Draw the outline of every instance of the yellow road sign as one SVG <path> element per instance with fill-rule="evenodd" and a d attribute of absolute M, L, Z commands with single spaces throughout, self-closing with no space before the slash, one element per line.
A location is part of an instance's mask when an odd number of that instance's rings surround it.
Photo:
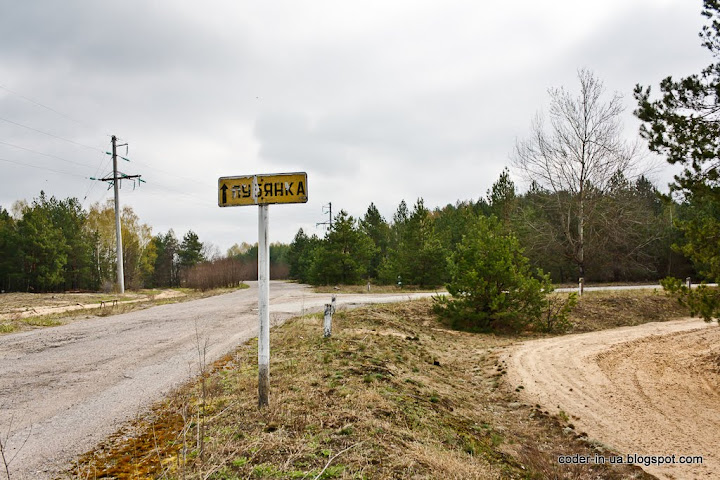
<path fill-rule="evenodd" d="M 218 203 L 220 207 L 290 203 L 304 203 L 308 202 L 307 187 L 307 174 L 303 172 L 293 173 L 268 174 L 227 177 L 219 177 Z"/>

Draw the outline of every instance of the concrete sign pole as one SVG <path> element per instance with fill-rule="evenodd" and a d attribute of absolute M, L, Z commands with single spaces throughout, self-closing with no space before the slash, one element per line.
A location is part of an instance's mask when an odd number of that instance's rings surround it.
<path fill-rule="evenodd" d="M 258 389 L 259 395 L 258 404 L 261 408 L 269 405 L 270 328 L 269 307 L 270 258 L 269 251 L 269 204 L 304 203 L 308 202 L 307 189 L 307 174 L 303 172 L 268 174 L 220 177 L 218 181 L 218 205 L 222 207 L 252 205 L 258 205 L 258 302 L 259 322 L 258 345 L 258 370 L 259 380 Z"/>
<path fill-rule="evenodd" d="M 270 353 L 269 330 L 270 325 L 269 316 L 269 283 L 270 279 L 269 238 L 269 205 L 258 205 L 258 279 L 259 295 L 259 327 L 258 342 L 259 402 L 259 408 L 269 405 L 269 367 Z"/>

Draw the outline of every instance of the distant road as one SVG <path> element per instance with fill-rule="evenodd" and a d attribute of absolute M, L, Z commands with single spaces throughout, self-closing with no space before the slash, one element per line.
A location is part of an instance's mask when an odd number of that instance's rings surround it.
<path fill-rule="evenodd" d="M 0 336 L 0 438 L 6 440 L 6 458 L 14 458 L 10 466 L 13 479 L 49 478 L 68 467 L 74 457 L 90 449 L 198 371 L 198 344 L 207 344 L 207 362 L 212 362 L 257 334 L 257 282 L 249 282 L 252 288 L 194 301 L 165 305 L 109 317 L 95 317 L 62 326 Z M 309 287 L 293 283 L 271 282 L 271 321 L 275 326 L 296 315 L 319 310 L 325 303 L 329 303 L 331 294 L 314 294 Z M 431 293 L 337 295 L 337 305 L 351 307 L 364 304 L 394 302 L 431 296 L 432 292 Z"/>
<path fill-rule="evenodd" d="M 607 291 L 630 290 L 639 290 L 656 289 L 663 290 L 663 287 L 659 284 L 652 284 L 650 285 L 642 285 L 620 286 L 588 286 L 584 287 L 584 291 Z M 570 288 L 558 288 L 554 290 L 557 292 L 577 292 L 579 288 L 575 287 Z M 716 287 L 719 285 L 715 283 L 709 283 L 708 286 Z M 691 288 L 697 288 L 698 284 L 693 284 Z"/>

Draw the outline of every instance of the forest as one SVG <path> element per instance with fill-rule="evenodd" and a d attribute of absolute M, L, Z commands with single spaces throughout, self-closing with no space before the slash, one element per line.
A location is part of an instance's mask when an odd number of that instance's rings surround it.
<path fill-rule="evenodd" d="M 402 200 L 391 219 L 386 220 L 372 202 L 363 216 L 357 219 L 340 210 L 323 237 L 299 230 L 290 244 L 271 244 L 272 277 L 326 285 L 368 283 L 413 285 L 423 287 L 441 287 L 450 280 L 448 259 L 478 217 L 494 218 L 497 232 L 516 237 L 532 266 L 550 274 L 554 283 L 576 283 L 582 267 L 587 282 L 629 282 L 654 281 L 667 276 L 685 277 L 698 275 L 695 265 L 672 245 L 682 243 L 682 234 L 675 225 L 690 215 L 690 206 L 660 195 L 656 187 L 642 175 L 633 182 L 616 172 L 606 190 L 589 193 L 586 207 L 591 213 L 585 223 L 583 264 L 579 263 L 575 246 L 566 237 L 553 194 L 534 183 L 525 193 L 519 193 L 506 168 L 485 195 L 476 200 L 465 200 L 430 210 L 420 198 L 410 207 Z M 7 291 L 85 291 L 112 290 L 116 276 L 114 209 L 111 201 L 84 210 L 76 198 L 60 200 L 41 194 L 30 202 L 18 202 L 8 211 L 0 206 L 0 289 Z M 235 245 L 222 255 L 190 230 L 180 240 L 172 230 L 155 234 L 127 205 L 121 212 L 125 282 L 128 289 L 187 286 L 206 289 L 256 279 L 257 245 Z M 577 231 L 576 221 L 570 232 Z"/>
<path fill-rule="evenodd" d="M 114 205 L 111 199 L 106 204 L 93 204 L 86 212 L 76 197 L 59 200 L 42 193 L 30 202 L 19 201 L 12 206 L 11 212 L 0 206 L 0 291 L 48 292 L 61 291 L 113 291 L 116 280 L 116 249 Z M 177 238 L 173 230 L 153 235 L 151 226 L 143 223 L 129 206 L 122 208 L 121 219 L 125 284 L 128 289 L 174 287 L 184 286 L 203 289 L 236 285 L 241 281 L 257 278 L 257 248 L 250 245 L 233 246 L 226 256 L 221 256 L 211 244 L 202 242 L 191 229 L 181 239 Z M 282 266 L 282 259 L 289 247 L 274 243 L 271 248 L 273 271 L 278 278 L 286 277 L 287 268 Z M 212 272 L 213 279 L 208 278 L 208 271 Z"/>
<path fill-rule="evenodd" d="M 403 200 L 389 221 L 383 218 L 374 204 L 370 204 L 363 217 L 356 219 L 342 210 L 334 219 L 331 227 L 323 238 L 299 230 L 291 244 L 287 256 L 291 277 L 312 284 L 349 284 L 366 282 L 434 287 L 445 285 L 450 279 L 448 258 L 455 251 L 473 222 L 480 217 L 494 218 L 495 233 L 516 237 L 532 266 L 550 274 L 554 283 L 576 283 L 583 272 L 587 282 L 633 282 L 654 281 L 667 276 L 685 277 L 698 275 L 694 265 L 672 246 L 681 241 L 681 234 L 674 224 L 687 216 L 687 206 L 662 197 L 655 186 L 642 176 L 632 183 L 619 174 L 615 175 L 607 192 L 595 191 L 589 197 L 593 214 L 586 219 L 582 263 L 578 259 L 576 245 L 566 238 L 564 225 L 554 207 L 553 194 L 534 185 L 525 193 L 519 194 L 506 169 L 485 196 L 476 201 L 459 201 L 455 204 L 429 210 L 420 198 L 410 209 Z M 576 231 L 576 224 L 571 226 L 571 233 Z"/>

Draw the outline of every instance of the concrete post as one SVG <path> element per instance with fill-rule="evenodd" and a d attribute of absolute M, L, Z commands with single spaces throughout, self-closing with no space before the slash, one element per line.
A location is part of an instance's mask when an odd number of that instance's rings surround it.
<path fill-rule="evenodd" d="M 325 304 L 323 329 L 324 337 L 327 338 L 331 336 L 332 322 L 332 317 L 334 309 L 333 304 Z"/>
<path fill-rule="evenodd" d="M 269 375 L 270 353 L 269 330 L 270 323 L 269 314 L 269 283 L 270 279 L 269 270 L 269 209 L 268 205 L 259 205 L 258 226 L 258 277 L 259 299 L 258 305 L 259 317 L 258 352 L 258 373 L 259 377 L 258 390 L 259 396 L 258 405 L 260 409 L 269 404 Z"/>

